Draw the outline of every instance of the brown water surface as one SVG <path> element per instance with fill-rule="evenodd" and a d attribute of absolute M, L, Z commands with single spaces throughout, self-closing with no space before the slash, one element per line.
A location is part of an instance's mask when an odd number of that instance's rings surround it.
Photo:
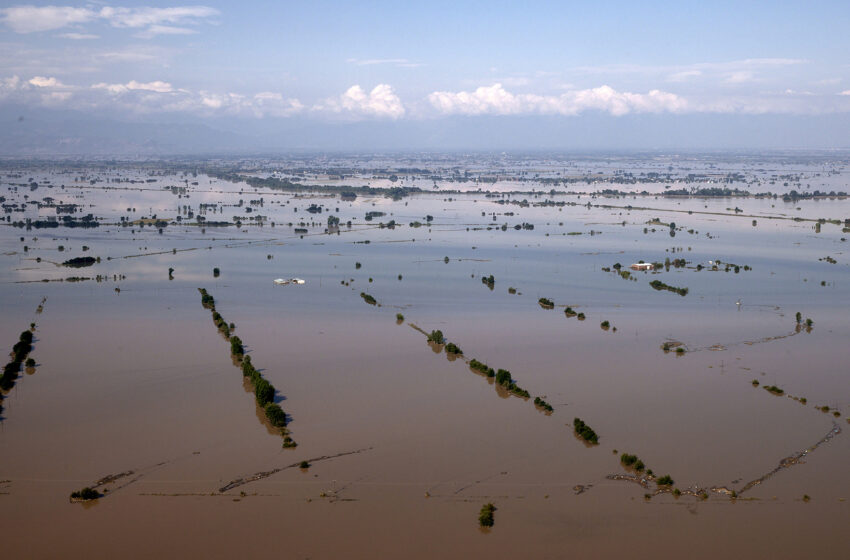
<path fill-rule="evenodd" d="M 203 177 L 197 192 L 178 200 L 169 191 L 77 189 L 74 195 L 110 222 L 134 206 L 172 217 L 175 205 L 267 198 L 260 212 L 278 225 L 215 228 L 182 225 L 134 230 L 109 224 L 92 230 L 0 228 L 0 338 L 10 351 L 20 332 L 36 321 L 33 356 L 37 363 L 4 397 L 0 425 L 0 507 L 3 558 L 108 557 L 445 558 L 690 557 L 843 557 L 850 554 L 850 481 L 850 384 L 847 379 L 850 270 L 841 226 L 790 221 L 695 213 L 745 204 L 747 213 L 776 216 L 775 200 L 638 200 L 647 210 L 503 206 L 474 193 L 445 198 L 430 193 L 402 199 L 295 199 L 289 195 L 215 190 Z M 275 386 L 298 448 L 282 449 L 280 435 L 267 424 L 196 288 L 207 288 L 260 372 Z M 627 473 L 618 460 L 622 452 L 637 454 L 656 475 L 671 474 L 676 488 L 697 493 L 715 486 L 738 490 L 822 439 L 837 424 L 842 432 L 737 498 L 662 494 L 608 476 Z M 550 416 L 466 366 L 471 357 L 509 371 L 520 386 L 554 406 Z M 689 260 L 688 268 L 633 273 L 631 281 L 601 268 L 669 258 Z M 850 216 L 850 201 L 797 201 L 802 217 Z M 89 504 L 69 503 L 68 494 L 113 474 L 104 497 Z M 325 203 L 351 227 L 326 236 L 326 214 L 306 215 L 309 200 Z M 463 358 L 451 359 L 422 335 L 437 329 L 464 350 Z M 580 417 L 599 434 L 599 445 L 587 446 L 573 435 L 573 418 Z M 487 501 L 497 505 L 493 530 L 478 531 L 477 512 Z M 91 268 L 70 269 L 52 264 L 83 254 L 102 258 Z M 362 217 L 378 208 L 399 227 L 378 229 Z M 655 279 L 690 290 L 685 297 L 648 286 Z M 712 271 L 708 262 L 720 259 L 753 270 Z M 672 238 L 667 227 L 646 224 L 654 217 L 682 226 Z M 660 350 L 668 339 L 682 342 L 685 355 Z M 813 328 L 796 330 L 795 312 L 814 319 Z M 303 239 L 287 224 L 312 220 Z M 274 285 L 274 278 L 305 278 L 305 285 Z M 584 322 L 564 316 L 565 305 L 588 315 Z M 58 282 L 66 277 L 99 275 L 102 281 Z M 416 228 L 406 225 L 431 214 L 435 224 Z M 542 296 L 556 303 L 553 311 L 539 308 Z M 361 291 L 376 297 L 377 307 L 363 303 Z M 784 389 L 783 397 L 763 390 L 769 384 Z M 513 230 L 522 221 L 535 224 L 534 230 Z M 221 220 L 245 211 L 228 207 Z M 493 273 L 493 291 L 480 281 Z M 309 470 L 291 466 L 312 459 Z M 604 319 L 618 330 L 599 330 Z"/>

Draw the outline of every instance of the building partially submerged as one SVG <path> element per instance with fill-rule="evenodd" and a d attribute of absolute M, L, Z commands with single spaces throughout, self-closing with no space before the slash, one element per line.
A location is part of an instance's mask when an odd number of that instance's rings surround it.
<path fill-rule="evenodd" d="M 650 263 L 635 263 L 630 265 L 630 268 L 637 271 L 642 271 L 640 270 L 646 271 L 654 269 L 654 264 Z"/>

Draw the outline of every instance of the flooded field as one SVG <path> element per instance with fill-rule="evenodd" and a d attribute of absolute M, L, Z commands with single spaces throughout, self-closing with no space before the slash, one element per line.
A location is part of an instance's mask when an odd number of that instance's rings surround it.
<path fill-rule="evenodd" d="M 629 160 L 573 162 L 574 184 L 521 180 L 527 168 L 557 177 L 565 162 L 507 162 L 504 183 L 461 185 L 445 174 L 479 176 L 497 168 L 493 161 L 441 161 L 395 180 L 413 163 L 377 158 L 366 164 L 350 161 L 242 165 L 242 176 L 209 164 L 178 168 L 177 164 L 4 164 L 0 171 L 5 223 L 0 229 L 0 337 L 10 353 L 25 330 L 32 333 L 31 349 L 0 400 L 0 514 L 5 530 L 3 555 L 29 558 L 176 555 L 304 558 L 445 557 L 656 557 L 675 551 L 693 558 L 850 555 L 850 397 L 848 337 L 850 202 L 844 161 L 710 161 Z M 666 190 L 714 187 L 718 185 L 778 196 L 664 196 Z M 247 177 L 300 181 L 294 189 L 251 184 Z M 495 506 L 493 528 L 479 527 L 478 512 L 489 502 Z M 593 429 L 596 444 L 579 437 L 574 419 Z M 672 168 L 669 183 L 646 176 Z M 68 499 L 88 487 L 98 499 Z M 623 172 L 647 178 L 624 187 Z M 276 423 L 270 402 L 285 411 L 286 420 Z M 402 184 L 422 190 L 381 191 Z M 697 168 L 713 176 L 687 179 Z"/>

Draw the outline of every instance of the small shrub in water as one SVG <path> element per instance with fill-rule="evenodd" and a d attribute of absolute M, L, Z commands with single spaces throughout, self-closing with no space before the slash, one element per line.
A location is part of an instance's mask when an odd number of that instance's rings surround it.
<path fill-rule="evenodd" d="M 481 507 L 479 514 L 479 525 L 482 527 L 493 527 L 494 523 L 494 514 L 496 507 L 492 503 L 488 503 Z"/>
<path fill-rule="evenodd" d="M 73 499 L 81 500 L 85 501 L 97 499 L 102 496 L 98 491 L 90 487 L 86 487 L 80 490 L 72 492 L 70 496 L 72 500 Z"/>

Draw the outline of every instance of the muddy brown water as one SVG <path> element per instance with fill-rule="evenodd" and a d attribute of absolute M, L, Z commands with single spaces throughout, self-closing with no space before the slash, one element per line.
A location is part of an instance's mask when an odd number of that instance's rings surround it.
<path fill-rule="evenodd" d="M 0 515 L 4 529 L 2 552 L 8 558 L 189 556 L 318 558 L 431 557 L 661 557 L 674 555 L 790 558 L 815 553 L 843 556 L 849 552 L 850 385 L 846 372 L 850 263 L 840 227 L 827 223 L 815 234 L 812 223 L 744 218 L 579 207 L 518 209 L 495 223 L 535 223 L 534 231 L 465 230 L 491 224 L 479 214 L 507 209 L 472 193 L 449 203 L 437 195 L 328 203 L 362 225 L 326 236 L 317 225 L 302 239 L 283 223 L 305 219 L 323 223 L 327 216 L 292 212 L 292 205 L 260 209 L 279 225 L 220 230 L 175 226 L 165 228 L 32 231 L 0 227 L 0 293 L 3 304 L 0 341 L 10 349 L 20 332 L 36 321 L 33 374 L 23 374 L 4 400 L 0 430 Z M 298 448 L 281 449 L 281 437 L 260 424 L 256 406 L 195 288 L 206 287 L 265 377 L 276 386 Z M 735 501 L 713 494 L 706 500 L 661 494 L 646 502 L 642 487 L 606 477 L 624 472 L 614 451 L 637 454 L 657 475 L 670 474 L 679 488 L 740 487 L 822 438 L 836 421 L 844 431 Z M 555 407 L 547 416 L 528 401 L 503 393 L 459 359 L 451 361 L 409 323 L 429 332 L 438 328 L 469 357 L 510 371 L 519 385 Z M 600 268 L 668 258 L 685 258 L 693 264 L 716 259 L 754 267 L 738 274 L 673 268 L 627 281 Z M 80 191 L 109 218 L 131 204 L 168 208 L 178 201 L 169 193 Z M 83 255 L 103 257 L 85 275 L 107 275 L 110 281 L 17 283 L 74 274 L 47 262 Z M 432 228 L 368 229 L 361 216 L 377 208 L 402 224 L 434 214 Z M 93 504 L 69 504 L 70 492 L 128 470 Z M 316 462 L 307 470 L 290 468 L 219 494 L 227 483 L 308 459 L 357 452 Z M 572 434 L 572 418 L 581 417 L 600 435 L 600 445 L 587 448 Z M 477 528 L 477 512 L 486 501 L 497 505 L 494 529 L 485 535 Z M 664 354 L 659 346 L 670 338 L 696 350 L 721 345 L 726 350 Z M 700 232 L 642 231 L 657 216 Z M 815 320 L 813 331 L 766 341 L 793 331 L 796 311 Z M 250 199 L 257 195 L 207 193 L 184 202 Z M 652 279 L 690 288 L 686 297 L 649 288 Z M 747 200 L 747 212 L 776 213 L 770 201 Z M 799 202 L 801 215 L 822 216 L 823 202 Z M 764 385 L 776 385 L 808 404 L 769 394 Z M 850 216 L 850 202 L 833 201 L 829 213 Z M 275 286 L 273 278 L 304 277 L 305 285 Z M 588 315 L 584 322 L 564 316 L 565 304 Z M 676 209 L 706 206 L 697 199 L 676 201 Z M 497 279 L 492 292 L 479 280 L 490 273 Z M 365 305 L 359 292 L 373 294 L 380 306 Z M 824 404 L 841 413 L 837 419 L 814 408 Z M 555 310 L 540 309 L 540 297 L 552 299 Z M 616 333 L 598 329 L 604 319 L 618 328 Z M 830 254 L 839 264 L 817 261 Z"/>

